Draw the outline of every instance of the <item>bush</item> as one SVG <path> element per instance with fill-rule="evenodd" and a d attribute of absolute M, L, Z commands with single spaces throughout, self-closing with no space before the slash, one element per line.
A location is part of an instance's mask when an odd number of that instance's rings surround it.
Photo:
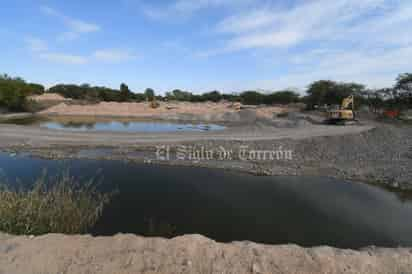
<path fill-rule="evenodd" d="M 299 102 L 299 94 L 296 93 L 292 91 L 279 91 L 267 95 L 264 97 L 263 102 L 268 105 L 275 104 L 281 104 L 285 105 Z"/>
<path fill-rule="evenodd" d="M 46 180 L 46 173 L 38 179 L 31 190 L 19 189 L 11 189 L 3 184 L 0 189 L 0 231 L 11 234 L 19 235 L 23 234 L 34 235 L 39 235 L 49 233 L 57 233 L 74 234 L 85 233 L 95 225 L 102 213 L 104 208 L 109 202 L 112 194 L 101 194 L 96 189 L 96 184 L 91 180 L 85 184 L 81 184 L 70 177 L 67 172 L 55 178 L 52 182 Z"/>
<path fill-rule="evenodd" d="M 26 103 L 26 96 L 19 90 L 17 90 L 11 87 L 3 87 L 5 88 L 0 88 L 0 106 L 5 108 L 10 111 L 24 111 L 24 110 Z"/>
<path fill-rule="evenodd" d="M 264 101 L 265 95 L 255 91 L 246 91 L 242 93 L 241 92 L 240 98 L 241 96 L 241 102 L 246 105 L 259 105 L 264 103 Z"/>
<path fill-rule="evenodd" d="M 19 78 L 13 78 L 6 75 L 0 75 L 0 108 L 4 108 L 10 111 L 24 111 L 27 103 L 26 97 L 32 95 L 36 95 L 44 93 L 44 88 L 42 85 L 31 83 L 26 83 L 23 79 Z"/>

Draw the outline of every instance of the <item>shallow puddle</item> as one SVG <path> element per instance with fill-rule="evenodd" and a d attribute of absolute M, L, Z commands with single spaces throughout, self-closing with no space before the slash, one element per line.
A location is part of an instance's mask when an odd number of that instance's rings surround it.
<path fill-rule="evenodd" d="M 34 125 L 49 129 L 59 130 L 80 131 L 91 131 L 114 132 L 195 132 L 199 132 L 223 130 L 226 128 L 222 125 L 202 123 L 176 123 L 161 121 L 138 120 L 126 119 L 97 118 L 67 117 L 44 117 L 40 118 L 34 117 L 35 118 L 17 119 L 8 121 L 9 124 L 28 125 Z"/>

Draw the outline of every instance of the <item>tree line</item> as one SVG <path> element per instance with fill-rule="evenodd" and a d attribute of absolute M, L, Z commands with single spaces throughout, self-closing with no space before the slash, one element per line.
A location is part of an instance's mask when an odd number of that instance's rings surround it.
<path fill-rule="evenodd" d="M 398 76 L 393 87 L 380 89 L 368 89 L 363 84 L 339 82 L 327 80 L 322 80 L 314 82 L 308 86 L 305 97 L 292 90 L 286 90 L 268 93 L 264 93 L 252 90 L 239 93 L 226 94 L 215 90 L 201 94 L 176 89 L 167 93 L 163 96 L 157 95 L 153 89 L 149 88 L 139 93 L 132 92 L 126 84 L 122 83 L 119 89 L 113 89 L 105 87 L 92 86 L 87 84 L 80 85 L 68 84 L 58 84 L 46 90 L 42 85 L 27 82 L 20 78 L 13 78 L 7 75 L 0 75 L 0 107 L 15 111 L 22 111 L 27 102 L 26 98 L 31 95 L 47 93 L 59 94 L 67 98 L 92 102 L 110 101 L 119 102 L 137 102 L 157 100 L 164 101 L 204 102 L 208 101 L 217 102 L 224 100 L 232 102 L 239 102 L 249 105 L 264 105 L 299 103 L 305 103 L 309 109 L 325 105 L 339 105 L 345 97 L 352 95 L 356 97 L 356 106 L 365 105 L 376 109 L 383 108 L 401 109 L 412 107 L 412 73 L 405 73 Z"/>
<path fill-rule="evenodd" d="M 309 86 L 306 92 L 307 95 L 301 99 L 309 108 L 313 108 L 314 106 L 331 105 L 337 105 L 341 103 L 343 99 L 354 94 L 357 107 L 358 106 L 366 105 L 374 109 L 380 109 L 384 108 L 389 109 L 396 109 L 400 110 L 408 108 L 412 108 L 412 73 L 405 73 L 398 76 L 393 87 L 377 89 L 367 89 L 364 85 L 355 83 L 342 83 L 326 80 L 316 81 Z"/>
<path fill-rule="evenodd" d="M 52 87 L 46 91 L 49 93 L 56 93 L 68 98 L 79 100 L 96 101 L 135 102 L 150 101 L 154 98 L 161 101 L 174 101 L 197 102 L 208 102 L 206 101 L 218 102 L 224 100 L 234 102 L 241 102 L 245 104 L 259 105 L 260 104 L 287 104 L 295 102 L 299 102 L 300 98 L 299 94 L 293 91 L 281 91 L 268 94 L 264 94 L 256 91 L 246 91 L 239 94 L 225 94 L 218 91 L 213 91 L 200 94 L 195 94 L 191 92 L 176 89 L 170 92 L 166 92 L 165 96 L 156 95 L 154 90 L 148 87 L 143 93 L 132 93 L 126 84 L 121 84 L 120 90 L 105 88 L 107 87 L 94 87 L 87 84 L 79 85 L 65 85 L 61 84 Z"/>

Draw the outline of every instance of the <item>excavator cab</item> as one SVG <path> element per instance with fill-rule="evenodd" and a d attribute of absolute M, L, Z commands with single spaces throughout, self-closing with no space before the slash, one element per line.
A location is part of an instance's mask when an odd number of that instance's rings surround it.
<path fill-rule="evenodd" d="M 327 123 L 330 124 L 342 124 L 344 125 L 355 122 L 354 107 L 354 96 L 352 95 L 344 99 L 339 109 L 335 110 L 329 110 L 327 113 Z"/>

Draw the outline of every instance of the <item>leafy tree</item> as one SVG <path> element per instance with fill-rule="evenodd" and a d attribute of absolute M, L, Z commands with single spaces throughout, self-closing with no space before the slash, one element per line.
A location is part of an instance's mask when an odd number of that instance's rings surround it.
<path fill-rule="evenodd" d="M 213 92 L 204 93 L 202 96 L 203 101 L 207 101 L 218 102 L 222 100 L 222 96 L 219 91 L 211 91 Z"/>
<path fill-rule="evenodd" d="M 130 97 L 130 93 L 131 93 L 127 85 L 123 83 L 120 86 L 120 101 L 124 102 L 128 100 Z"/>
<path fill-rule="evenodd" d="M 31 83 L 29 83 L 25 85 L 25 93 L 28 95 L 40 95 L 44 93 L 45 91 L 45 87 L 39 84 Z"/>
<path fill-rule="evenodd" d="M 239 102 L 241 101 L 241 97 L 237 94 L 231 93 L 233 94 L 222 94 L 222 99 L 225 100 L 232 102 Z"/>
<path fill-rule="evenodd" d="M 14 78 L 11 77 L 6 74 L 0 76 L 0 107 L 5 108 L 11 111 L 24 111 L 27 105 L 26 97 L 31 95 L 40 94 L 44 93 L 44 88 L 42 85 L 31 83 L 26 83 L 23 79 L 18 77 Z"/>
<path fill-rule="evenodd" d="M 193 94 L 189 92 L 184 91 L 177 89 L 176 89 L 171 92 L 172 93 L 167 93 L 166 96 L 169 100 L 186 101 L 191 101 L 193 96 Z"/>
<path fill-rule="evenodd" d="M 140 102 L 145 101 L 146 97 L 145 94 L 141 93 L 131 93 L 130 96 L 131 99 L 135 101 Z"/>
<path fill-rule="evenodd" d="M 145 94 L 146 100 L 151 101 L 155 98 L 155 91 L 153 89 L 149 88 L 148 87 L 145 91 Z"/>
<path fill-rule="evenodd" d="M 286 104 L 295 103 L 299 101 L 299 94 L 296 93 L 292 91 L 279 91 L 264 96 L 263 101 L 266 104 Z"/>
<path fill-rule="evenodd" d="M 311 105 L 322 105 L 326 103 L 327 103 L 326 96 L 335 92 L 336 90 L 336 83 L 332 81 L 326 80 L 322 80 L 314 82 L 310 85 L 308 91 L 307 89 L 308 99 L 308 103 Z M 331 97 L 330 95 L 329 98 Z"/>
<path fill-rule="evenodd" d="M 364 94 L 366 97 L 366 104 L 368 104 L 375 112 L 379 109 L 383 108 L 385 105 L 385 98 L 387 95 L 392 93 L 392 89 L 388 88 L 382 88 L 384 89 L 366 90 Z"/>
<path fill-rule="evenodd" d="M 400 74 L 396 80 L 396 83 L 394 89 L 394 96 L 399 104 L 406 107 L 407 106 L 412 107 L 412 73 L 403 73 L 405 74 Z"/>
<path fill-rule="evenodd" d="M 24 110 L 24 107 L 26 103 L 26 96 L 20 88 L 16 86 L 11 84 L 12 85 L 1 85 L 0 90 L 0 107 L 3 107 L 11 111 L 20 111 Z"/>
<path fill-rule="evenodd" d="M 120 102 L 122 99 L 120 95 L 120 91 L 104 87 L 93 87 L 87 84 L 79 85 L 81 86 L 75 85 L 68 85 L 60 84 L 52 87 L 47 90 L 48 93 L 54 93 L 59 94 L 66 98 L 76 99 L 77 100 L 100 101 L 115 101 Z M 128 92 L 127 98 L 133 98 L 133 94 Z"/>
<path fill-rule="evenodd" d="M 264 95 L 258 92 L 254 91 L 246 91 L 240 94 L 241 100 L 242 103 L 248 105 L 256 105 L 263 104 L 264 102 Z"/>
<path fill-rule="evenodd" d="M 347 97 L 351 95 L 360 96 L 365 88 L 363 85 L 355 83 L 340 83 L 328 80 L 322 80 L 314 82 L 310 85 L 307 91 L 308 97 L 306 98 L 307 102 L 310 106 L 317 105 L 322 105 L 326 104 L 331 105 L 337 105 L 341 104 L 342 100 Z"/>

